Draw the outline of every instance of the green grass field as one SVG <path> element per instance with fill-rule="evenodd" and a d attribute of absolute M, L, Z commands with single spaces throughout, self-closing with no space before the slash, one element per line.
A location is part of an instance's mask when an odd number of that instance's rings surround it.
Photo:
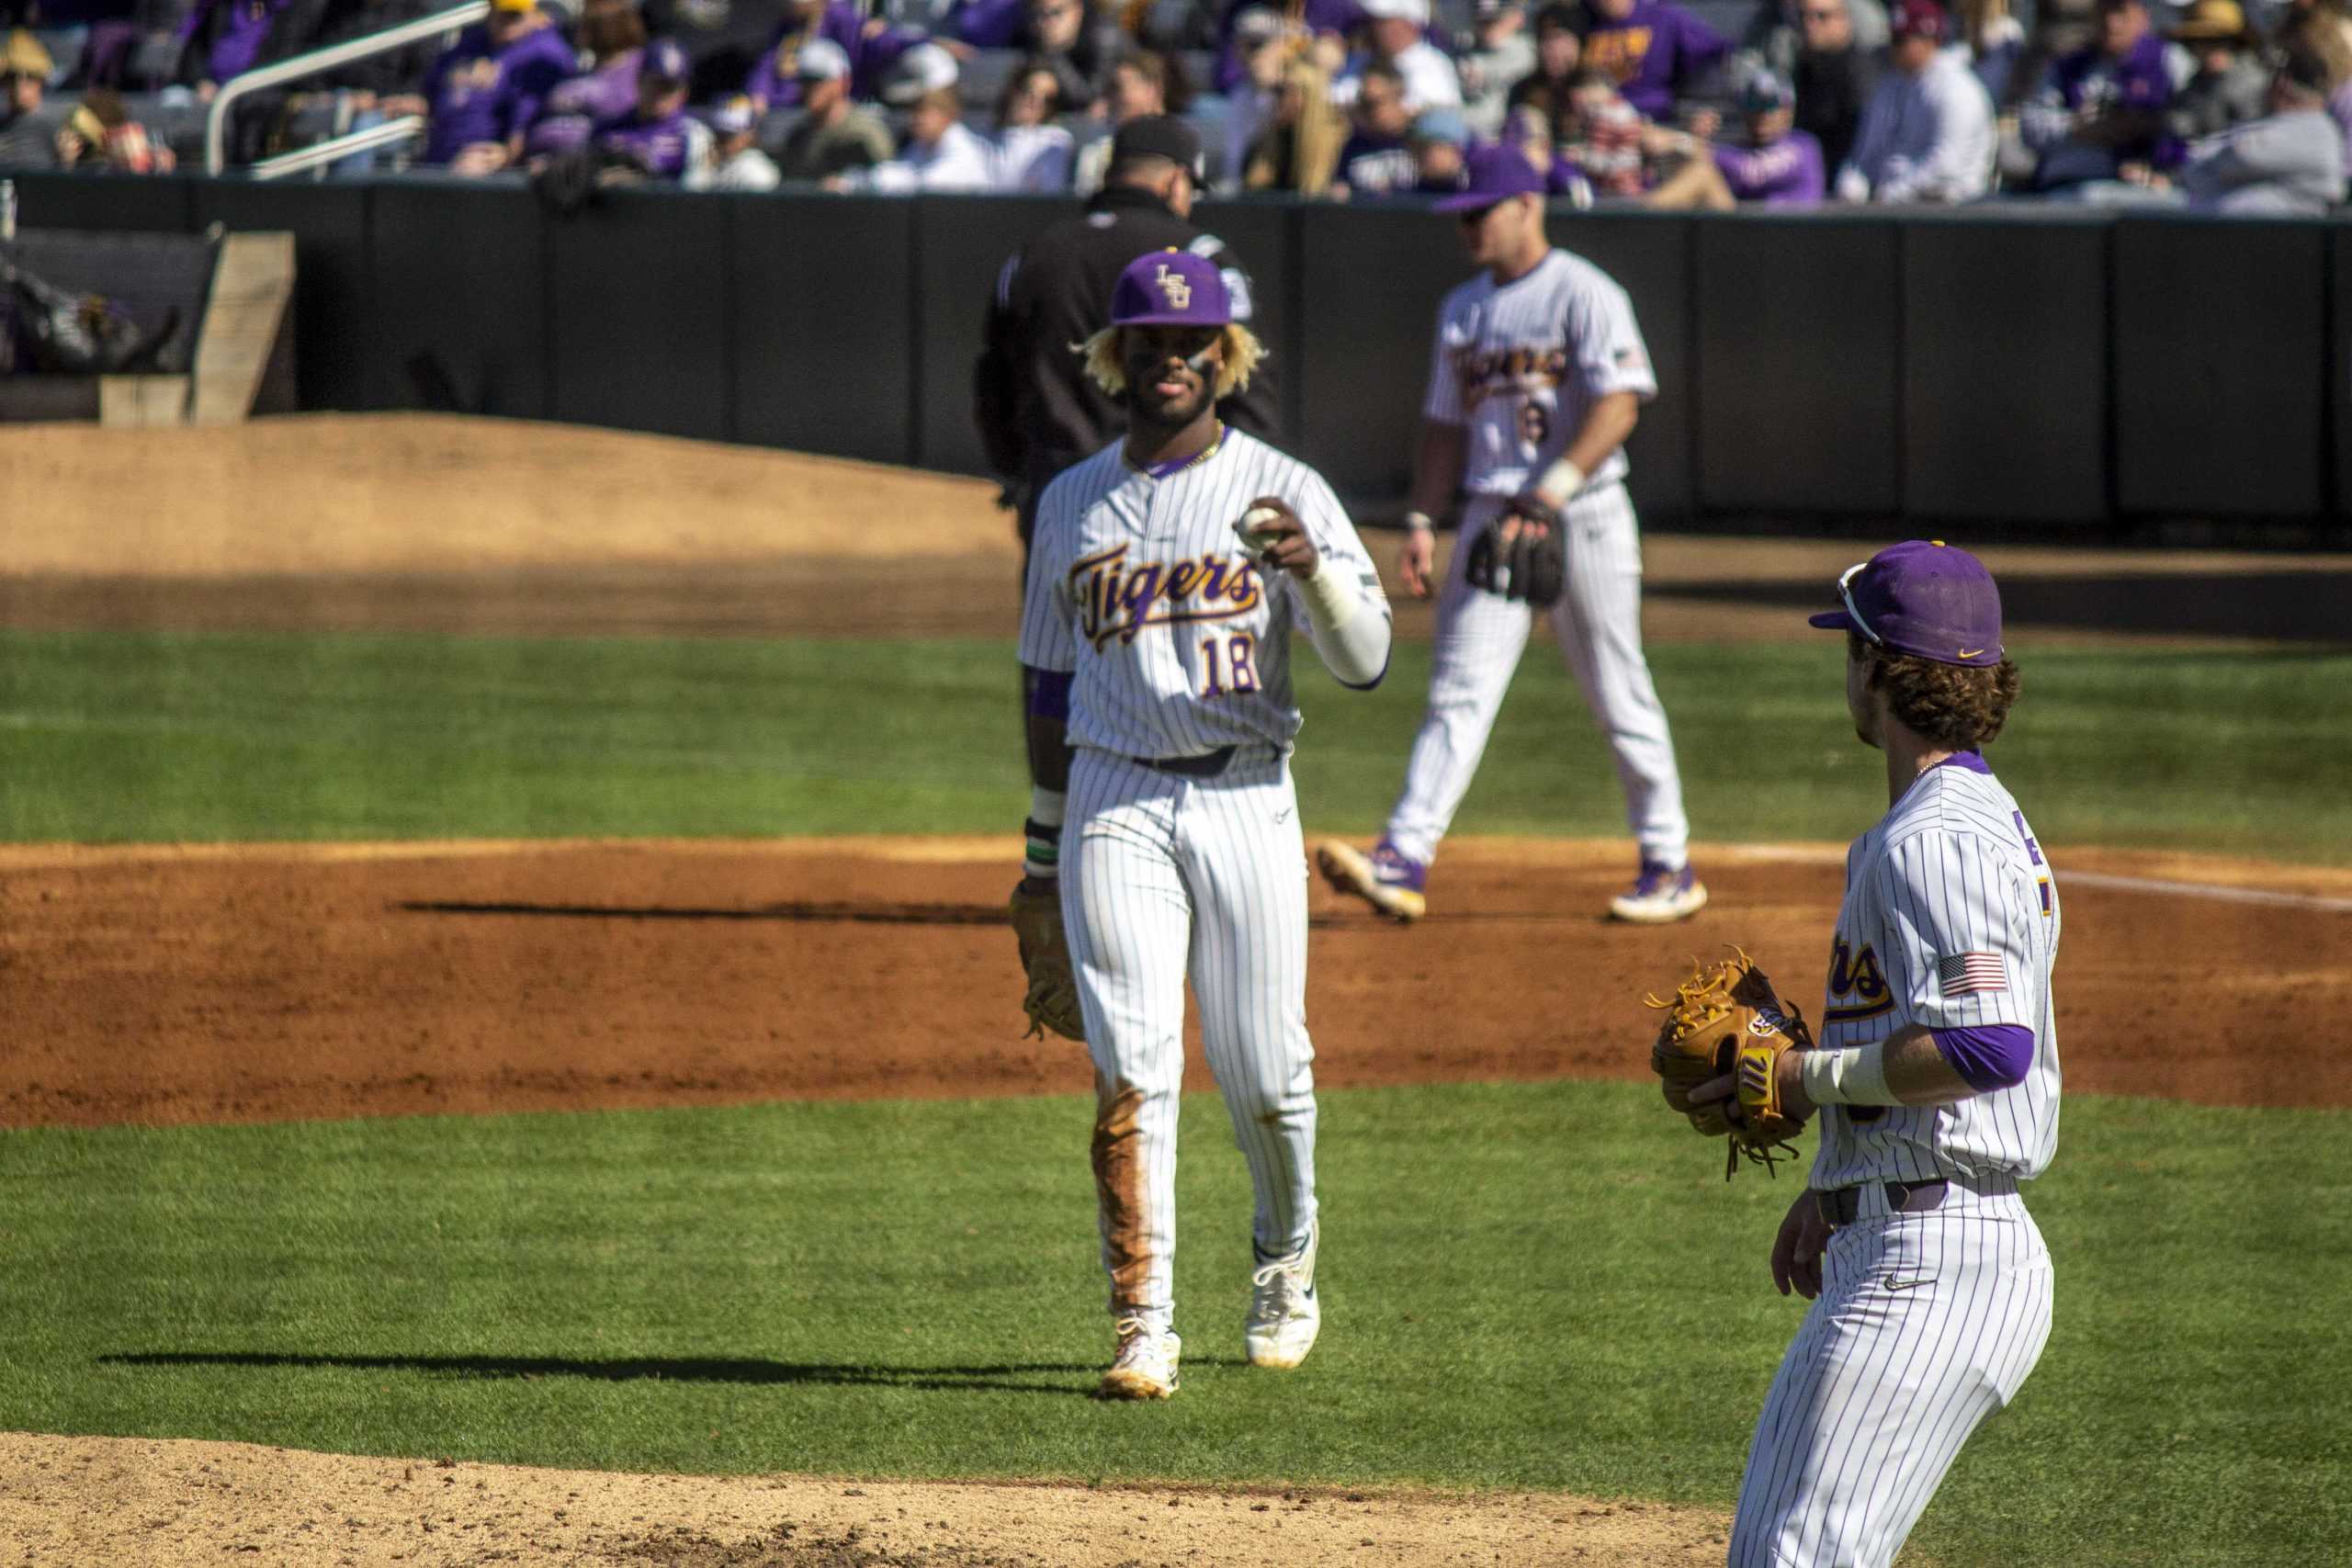
<path fill-rule="evenodd" d="M 1747 1177 L 1732 1185 L 1639 1087 L 1550 1084 L 1345 1092 L 1326 1097 L 1325 1340 L 1295 1378 L 1250 1371 L 1238 1343 L 1247 1275 L 1247 1178 L 1213 1098 L 1187 1102 L 1178 1295 L 1188 1386 L 1168 1407 L 1108 1406 L 1087 1398 L 1106 1348 L 1084 1148 L 1091 1108 L 1071 1099 L 390 1121 L 186 1130 L 20 1131 L 0 1139 L 7 1269 L 0 1274 L 0 1409 L 28 1429 L 231 1438 L 335 1450 L 637 1470 L 1493 1484 L 1728 1504 L 1753 1416 L 1799 1308 L 1770 1289 L 1764 1251 L 1793 1184 Z M 2352 1300 L 2352 1176 L 2309 1157 L 2352 1131 L 2346 1112 L 2256 1112 L 2093 1100 L 2069 1106 L 2064 1158 L 2033 1199 L 2061 1269 L 2057 1325 L 2040 1375 L 1965 1453 L 1917 1540 L 1945 1563 L 2320 1563 L 2352 1539 L 2352 1340 L 2325 1325 Z"/>
<path fill-rule="evenodd" d="M 9 757 L 0 840 L 111 840 L 1015 831 L 1026 804 L 1009 645 L 986 642 L 531 640 L 0 633 L 0 721 Z M 2025 695 L 1994 756 L 2046 841 L 2154 846 L 2352 864 L 2352 727 L 2340 719 L 2352 657 L 2027 649 Z M 1849 840 L 1883 807 L 1878 760 L 1854 742 L 1843 714 L 1837 639 L 1816 644 L 1664 645 L 1652 651 L 1657 680 L 1678 731 L 1690 815 L 1704 840 Z M 1623 833 L 1622 807 L 1606 750 L 1555 657 L 1540 648 L 1525 661 L 1456 830 L 1585 836 Z M 1426 692 L 1428 648 L 1402 645 L 1389 681 L 1370 696 L 1340 691 L 1308 656 L 1300 661 L 1305 731 L 1295 768 L 1309 820 L 1323 831 L 1368 832 L 1385 815 Z"/>
<path fill-rule="evenodd" d="M 1734 1183 L 1634 1086 L 1543 1084 L 1328 1094 L 1321 1156 L 1329 1326 L 1303 1372 L 1278 1380 L 1239 1365 L 1247 1180 L 1214 1100 L 1188 1103 L 1178 1286 L 1187 1390 L 1167 1408 L 1108 1407 L 1085 1399 L 1107 1349 L 1084 1157 L 1088 1108 L 1066 1100 L 819 1106 L 211 1128 L 0 1131 L 0 1411 L 25 1430 L 225 1438 L 336 1450 L 650 1470 L 1364 1482 L 1546 1488 L 1730 1505 L 1752 1419 L 1798 1311 L 1772 1292 L 1762 1260 L 1792 1181 Z M 0 633 L 0 840 L 24 841 L 1011 831 L 1025 800 L 1002 644 L 668 642 Z M 2060 1268 L 2056 1334 L 2019 1403 L 1972 1443 L 1914 1541 L 1946 1567 L 2324 1563 L 2352 1560 L 2352 1180 L 2328 1155 L 2352 1112 L 2225 1111 L 2074 1096 L 2056 1168 L 2031 1197 Z M 2026 649 L 2027 696 L 1994 758 L 2049 841 L 2176 847 L 2352 864 L 2352 658 Z M 1845 840 L 1878 809 L 1879 773 L 1842 719 L 1834 638 L 1818 646 L 1664 646 L 1654 654 L 1702 838 Z M 1604 835 L 1622 830 L 1608 758 L 1558 662 L 1542 649 L 1524 665 L 1460 830 Z M 1382 692 L 1357 698 L 1305 660 L 1300 789 L 1317 829 L 1368 830 L 1385 810 L 1422 698 L 1427 649 L 1408 646 Z"/>

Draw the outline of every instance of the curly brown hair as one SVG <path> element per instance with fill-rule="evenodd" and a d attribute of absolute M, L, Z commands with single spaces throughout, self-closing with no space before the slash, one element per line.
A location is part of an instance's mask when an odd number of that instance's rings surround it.
<path fill-rule="evenodd" d="M 1955 750 L 1976 750 L 1996 739 L 2021 689 L 2019 671 L 2008 658 L 1991 668 L 1954 665 L 1876 647 L 1850 630 L 1848 635 L 1849 657 L 1867 660 L 1866 686 L 1887 693 L 1890 713 L 1905 726 L 1941 748 Z"/>

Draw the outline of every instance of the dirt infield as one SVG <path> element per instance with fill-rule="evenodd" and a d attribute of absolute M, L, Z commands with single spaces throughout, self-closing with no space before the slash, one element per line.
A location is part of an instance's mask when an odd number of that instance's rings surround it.
<path fill-rule="evenodd" d="M 1090 1090 L 1082 1052 L 1023 1038 L 1003 898 L 1019 850 L 1013 840 L 848 840 L 194 850 L 0 849 L 0 965 L 18 1046 L 0 1062 L 0 1121 L 9 1124 L 198 1122 L 737 1102 L 776 1098 L 957 1097 Z M 1316 886 L 1309 1002 L 1323 1086 L 1643 1075 L 1646 1021 L 1636 999 L 1699 950 L 1737 938 L 1802 997 L 1821 973 L 1843 873 L 1837 852 L 1703 846 L 1715 908 L 1670 931 L 1622 926 L 1599 917 L 1626 860 L 1615 843 L 1464 841 L 1450 848 L 1430 886 L 1438 913 L 1412 929 L 1379 921 Z M 2243 1104 L 2352 1104 L 2352 1057 L 2284 1060 L 2310 1018 L 2352 1011 L 2352 873 L 2281 874 L 2227 862 L 2075 850 L 2060 873 L 2256 888 L 2324 903 L 2217 903 L 2210 897 L 2070 880 L 2059 981 L 2068 1088 Z M 1509 987 L 1463 987 L 1460 975 L 1545 973 L 1561 980 L 1540 1008 Z"/>
<path fill-rule="evenodd" d="M 729 1103 L 768 1099 L 1083 1093 L 1091 1080 L 1076 1047 L 1022 1039 L 1003 897 L 1018 848 L 1009 840 L 0 848 L 0 1125 L 150 1123 Z M 1016 550 L 988 487 L 959 479 L 612 433 L 413 417 L 265 421 L 230 432 L 0 431 L 0 514 L 61 520 L 0 541 L 0 626 L 378 629 L 537 635 L 1003 635 L 1014 619 Z M 594 1475 L 329 1457 L 225 1445 L 0 1436 L 0 1533 L 31 1562 L 187 1563 L 239 1552 L 277 1563 L 1095 1564 L 1299 1562 L 1690 1563 L 1722 1560 L 1719 1513 L 1560 1498 L 928 1486 Z M 1747 942 L 1801 999 L 1820 973 L 1842 871 L 1836 848 L 1702 845 L 1715 908 L 1669 931 L 1612 926 L 1597 916 L 1629 862 L 1622 843 L 1450 843 L 1423 926 L 1400 930 L 1316 890 L 1310 1008 L 1323 1086 L 1642 1075 L 1642 991 L 1717 941 Z M 2071 919 L 2058 977 L 2068 1088 L 2241 1104 L 2352 1104 L 2352 1056 L 2279 1060 L 2312 1019 L 2352 1012 L 2352 874 L 2069 846 L 2061 860 Z M 2339 558 L 2242 557 L 1994 550 L 2020 633 L 2049 641 L 2328 642 L 2352 573 Z M 1855 545 L 1663 538 L 1649 542 L 1651 637 L 1788 637 Z M 1556 1008 L 1460 976 L 1559 974 Z"/>
<path fill-rule="evenodd" d="M 1631 1502 L 1590 1502 L 1542 1494 L 1439 1495 L 1365 1491 L 1127 1486 L 910 1484 L 767 1477 L 628 1476 L 415 1460 L 352 1458 L 214 1442 L 133 1440 L 105 1442 L 0 1433 L 0 1538 L 19 1548 L 23 1563 L 188 1568 L 230 1560 L 282 1568 L 399 1562 L 405 1568 L 478 1568 L 495 1563 L 610 1568 L 1204 1568 L 1213 1564 L 1346 1563 L 1382 1568 L 1432 1564 L 1583 1564 L 1589 1568 L 1697 1568 L 1724 1561 L 1724 1518 L 1713 1510 Z M 107 1498 L 108 1506 L 73 1511 L 54 1506 L 62 1497 Z"/>

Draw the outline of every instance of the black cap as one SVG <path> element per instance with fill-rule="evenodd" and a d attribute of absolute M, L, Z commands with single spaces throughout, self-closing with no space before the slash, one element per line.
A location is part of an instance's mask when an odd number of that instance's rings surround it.
<path fill-rule="evenodd" d="M 1186 169 L 1198 180 L 1205 174 L 1201 137 L 1189 122 L 1174 115 L 1140 116 L 1119 127 L 1114 137 L 1111 163 L 1115 166 L 1131 159 L 1148 157 L 1165 159 Z"/>

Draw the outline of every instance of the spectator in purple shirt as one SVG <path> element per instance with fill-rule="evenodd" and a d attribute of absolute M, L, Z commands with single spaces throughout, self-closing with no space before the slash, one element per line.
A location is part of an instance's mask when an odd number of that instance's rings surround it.
<path fill-rule="evenodd" d="M 198 0 L 175 29 L 181 49 L 174 80 L 193 87 L 199 100 L 209 102 L 221 84 L 259 65 L 297 53 L 322 30 L 326 10 L 324 0 Z"/>
<path fill-rule="evenodd" d="M 1333 69 L 1344 52 L 1344 41 L 1365 19 L 1358 0 L 1304 0 L 1303 4 L 1268 6 L 1267 0 L 1232 0 L 1226 7 L 1219 27 L 1220 53 L 1214 75 L 1215 91 L 1230 96 L 1242 86 L 1249 78 L 1250 41 L 1237 37 L 1237 24 L 1246 12 L 1261 9 L 1275 13 L 1291 58 L 1306 54 L 1310 45 L 1321 40 L 1328 57 L 1323 62 Z"/>
<path fill-rule="evenodd" d="M 897 30 L 881 18 L 862 19 L 854 0 L 794 0 L 779 30 L 741 89 L 762 110 L 799 105 L 802 88 L 796 57 L 803 44 L 822 37 L 843 50 L 852 64 L 851 91 L 853 97 L 866 101 L 875 97 L 880 77 L 922 35 Z"/>
<path fill-rule="evenodd" d="M 2125 162 L 2164 168 L 2178 164 L 2180 147 L 2166 133 L 2165 116 L 2173 91 L 2164 40 L 2153 28 L 2144 0 L 2098 0 L 2098 39 L 2092 46 L 2058 59 L 2039 93 L 2020 111 L 2020 130 L 2026 146 L 2037 154 L 2033 186 L 2042 192 L 2066 191 L 2116 181 Z"/>
<path fill-rule="evenodd" d="M 1413 188 L 1419 173 L 1406 136 L 1413 117 L 1405 101 L 1406 87 L 1401 73 L 1387 62 L 1375 61 L 1365 68 L 1352 110 L 1355 128 L 1341 150 L 1329 194 L 1334 200 L 1386 196 Z"/>
<path fill-rule="evenodd" d="M 1622 96 L 1647 119 L 1662 121 L 1673 118 L 1678 98 L 1702 95 L 1730 49 L 1727 41 L 1699 18 L 1668 0 L 1593 0 L 1594 19 L 1583 40 L 1582 62 L 1607 70 L 1617 81 Z"/>
<path fill-rule="evenodd" d="M 422 163 L 447 166 L 455 175 L 478 175 L 503 170 L 520 157 L 526 130 L 555 86 L 577 73 L 574 51 L 531 0 L 492 0 L 492 12 L 486 22 L 466 29 L 428 70 L 421 95 L 398 95 L 382 104 L 387 115 L 421 114 L 428 117 L 428 137 Z"/>
<path fill-rule="evenodd" d="M 590 140 L 605 169 L 627 169 L 647 178 L 700 183 L 707 172 L 710 134 L 707 126 L 684 113 L 692 66 L 681 46 L 665 38 L 646 46 L 638 70 L 635 102 L 627 112 L 598 123 Z"/>
<path fill-rule="evenodd" d="M 647 40 L 646 28 L 635 0 L 589 0 L 582 15 L 579 41 L 594 61 L 586 73 L 558 85 L 547 96 L 538 117 L 527 131 L 526 152 L 530 156 L 549 155 L 584 145 L 596 124 L 626 115 L 637 101 L 639 68 Z"/>
<path fill-rule="evenodd" d="M 1736 202 L 1767 205 L 1807 205 L 1820 203 L 1826 196 L 1826 175 L 1823 149 L 1815 138 L 1794 129 L 1794 92 L 1788 82 L 1770 73 L 1758 73 L 1744 85 L 1737 102 L 1748 132 L 1744 144 L 1716 143 L 1713 160 L 1729 193 Z"/>
<path fill-rule="evenodd" d="M 193 87 L 199 101 L 209 103 L 223 83 L 259 67 L 291 56 L 311 47 L 324 30 L 327 16 L 327 0 L 198 0 L 175 30 L 180 49 L 174 80 Z M 230 129 L 228 154 L 233 162 L 249 163 L 261 155 L 288 103 L 288 93 L 282 89 L 247 96 L 235 109 Z"/>

